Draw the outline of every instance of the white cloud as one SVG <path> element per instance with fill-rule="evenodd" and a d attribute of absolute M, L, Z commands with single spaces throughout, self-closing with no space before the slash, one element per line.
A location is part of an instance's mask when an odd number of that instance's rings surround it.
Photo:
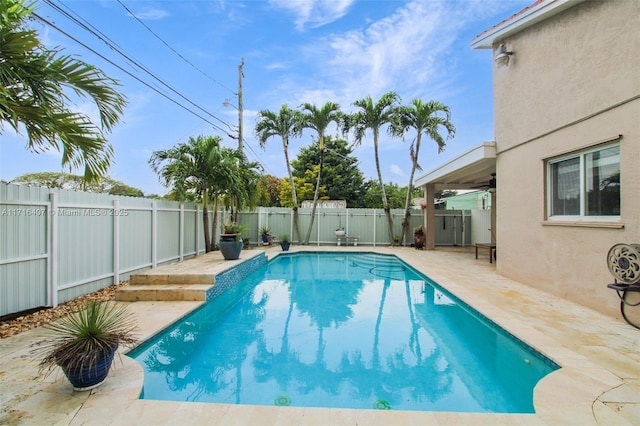
<path fill-rule="evenodd" d="M 396 176 L 403 179 L 407 179 L 408 178 L 408 174 L 399 166 L 395 164 L 391 164 L 389 168 L 390 172 L 393 176 Z"/>
<path fill-rule="evenodd" d="M 403 102 L 407 102 L 416 97 L 442 98 L 462 90 L 456 80 L 462 72 L 458 65 L 460 46 L 468 46 L 469 36 L 465 30 L 471 22 L 488 13 L 484 5 L 493 6 L 495 2 L 460 2 L 438 1 L 433 2 L 415 1 L 407 3 L 398 3 L 398 8 L 391 15 L 350 31 L 333 33 L 322 38 L 313 37 L 310 41 L 291 57 L 290 70 L 300 67 L 311 67 L 312 71 L 304 75 L 290 75 L 283 77 L 281 85 L 289 89 L 281 93 L 297 93 L 306 100 L 311 98 L 305 87 L 312 87 L 315 94 L 335 94 L 330 97 L 319 98 L 319 104 L 330 100 L 339 103 L 346 112 L 351 112 L 353 101 L 369 95 L 376 99 L 384 93 L 402 87 Z M 282 0 L 272 0 L 272 4 L 294 10 L 302 16 L 308 8 L 314 8 L 316 3 L 295 1 L 286 3 Z M 494 7 L 505 6 L 498 1 Z"/>
<path fill-rule="evenodd" d="M 309 103 L 314 104 L 320 107 L 330 100 L 336 99 L 340 98 L 337 93 L 331 89 L 306 89 L 298 94 L 300 104 L 305 103 Z"/>
<path fill-rule="evenodd" d="M 136 17 L 142 20 L 158 20 L 163 19 L 171 15 L 166 10 L 151 8 L 149 8 L 143 11 L 135 12 Z"/>
<path fill-rule="evenodd" d="M 355 0 L 270 0 L 272 6 L 286 10 L 295 16 L 295 26 L 298 31 L 304 31 L 306 24 L 312 28 L 317 28 L 335 21 L 339 19 L 345 15 Z"/>
<path fill-rule="evenodd" d="M 270 70 L 276 70 L 285 69 L 289 68 L 289 65 L 284 62 L 276 62 L 266 66 L 265 69 Z"/>
<path fill-rule="evenodd" d="M 340 80 L 348 92 L 347 97 L 354 100 L 370 93 L 374 98 L 389 90 L 393 90 L 396 80 L 411 81 L 410 87 L 418 87 L 447 74 L 442 71 L 442 56 L 451 54 L 450 47 L 456 38 L 456 32 L 461 24 L 445 3 L 420 1 L 407 4 L 396 11 L 393 15 L 373 23 L 365 29 L 332 36 L 329 41 L 329 49 L 324 52 L 329 65 L 328 69 L 336 70 L 335 79 Z"/>
<path fill-rule="evenodd" d="M 415 97 L 429 96 L 439 98 L 458 89 L 454 82 L 456 77 L 454 43 L 460 42 L 460 35 L 466 24 L 478 14 L 476 3 L 432 2 L 417 1 L 399 5 L 393 14 L 363 27 L 344 32 L 330 34 L 321 38 L 314 37 L 291 57 L 288 69 L 310 68 L 311 72 L 303 75 L 293 74 L 282 76 L 277 93 L 296 93 L 297 99 L 283 101 L 294 105 L 299 100 L 324 104 L 328 99 L 340 104 L 345 112 L 353 111 L 351 103 L 368 95 L 376 99 L 384 93 L 403 87 L 403 93 L 398 93 L 407 101 Z M 309 16 L 318 2 L 272 0 L 270 4 L 293 11 L 300 16 Z"/>

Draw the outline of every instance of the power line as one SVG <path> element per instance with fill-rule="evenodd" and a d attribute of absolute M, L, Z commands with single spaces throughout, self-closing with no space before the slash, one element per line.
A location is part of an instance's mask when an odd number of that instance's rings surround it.
<path fill-rule="evenodd" d="M 245 138 L 245 147 L 249 148 L 249 149 L 253 154 L 255 157 L 257 162 L 261 164 L 262 166 L 269 174 L 274 175 L 274 174 L 269 168 L 266 164 L 261 161 L 260 162 L 260 157 L 258 155 L 254 150 L 248 143 Z"/>
<path fill-rule="evenodd" d="M 216 120 L 227 126 L 230 130 L 234 130 L 230 124 L 210 113 L 200 106 L 196 104 L 158 77 L 145 66 L 129 56 L 117 44 L 106 35 L 67 6 L 65 6 L 70 12 L 63 10 L 57 5 L 50 0 L 43 0 L 48 4 L 64 16 L 79 26 L 93 35 L 133 65 L 146 73 L 183 99 Z M 168 100 L 209 124 L 214 128 L 224 133 L 229 137 L 233 139 L 237 139 L 226 130 L 176 100 L 172 98 L 158 87 L 143 80 L 81 41 L 63 30 L 51 22 L 35 13 L 32 15 L 45 24 L 53 28 L 107 62 Z M 250 145 L 248 147 L 255 157 L 256 161 L 261 164 L 264 169 L 273 174 L 265 164 L 259 160 L 260 158 Z M 76 14 L 77 18 L 70 14 Z"/>
<path fill-rule="evenodd" d="M 212 77 L 204 71 L 195 65 L 176 50 L 157 34 L 146 24 L 131 11 L 121 0 L 117 0 L 120 5 L 135 19 L 154 36 L 159 40 L 169 49 L 185 62 L 215 83 L 219 85 L 230 92 L 235 95 L 232 89 L 229 88 Z"/>
<path fill-rule="evenodd" d="M 51 0 L 45 0 L 46 3 L 67 18 L 97 38 L 136 67 L 143 71 L 171 91 L 186 101 L 212 118 L 232 129 L 230 124 L 214 115 L 182 94 L 166 82 L 157 76 L 145 66 L 122 50 L 119 46 L 108 37 L 67 6 L 65 6 L 70 12 L 65 11 Z M 72 12 L 77 18 L 71 14 Z"/>
<path fill-rule="evenodd" d="M 227 131 L 177 101 L 173 99 L 166 94 L 141 79 L 114 62 L 61 29 L 54 24 L 38 15 L 37 13 L 33 13 L 33 16 L 40 21 L 48 25 L 82 46 L 99 57 L 128 75 L 149 88 L 185 110 L 206 122 L 216 129 L 226 133 Z"/>

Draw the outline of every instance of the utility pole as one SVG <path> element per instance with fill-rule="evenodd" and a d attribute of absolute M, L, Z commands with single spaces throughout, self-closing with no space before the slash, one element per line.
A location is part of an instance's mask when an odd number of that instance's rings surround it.
<path fill-rule="evenodd" d="M 242 84 L 244 75 L 243 74 L 244 58 L 242 58 L 241 62 L 238 68 L 238 109 L 239 115 L 238 138 L 238 147 L 241 152 L 243 151 L 243 99 Z"/>

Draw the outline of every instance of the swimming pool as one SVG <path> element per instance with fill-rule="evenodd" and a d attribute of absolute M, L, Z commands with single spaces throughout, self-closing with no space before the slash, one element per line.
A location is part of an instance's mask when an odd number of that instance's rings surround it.
<path fill-rule="evenodd" d="M 190 401 L 244 404 L 437 411 L 533 413 L 533 388 L 540 379 L 559 367 L 458 300 L 435 283 L 394 256 L 365 253 L 296 253 L 280 255 L 242 281 L 129 353 L 145 368 L 142 399 Z"/>

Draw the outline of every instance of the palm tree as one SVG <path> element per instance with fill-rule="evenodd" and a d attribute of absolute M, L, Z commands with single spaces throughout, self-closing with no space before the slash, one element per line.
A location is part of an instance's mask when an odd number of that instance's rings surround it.
<path fill-rule="evenodd" d="M 319 158 L 319 172 L 317 178 L 311 215 L 311 218 L 304 244 L 308 244 L 314 223 L 319 191 L 321 183 L 324 154 L 324 133 L 331 122 L 335 122 L 339 127 L 343 125 L 344 117 L 338 104 L 332 102 L 328 102 L 319 109 L 314 105 L 310 103 L 306 103 L 302 105 L 302 113 L 300 117 L 300 129 L 307 128 L 315 130 L 318 134 Z"/>
<path fill-rule="evenodd" d="M 257 207 L 260 196 L 261 188 L 259 183 L 261 176 L 262 166 L 257 162 L 249 162 L 241 149 L 222 148 L 220 151 L 221 155 L 221 159 L 219 165 L 214 172 L 214 191 L 211 195 L 222 196 L 226 205 L 231 211 L 232 221 L 238 222 L 237 213 L 244 208 L 248 208 L 252 210 Z M 214 216 L 214 230 L 217 223 L 217 216 Z"/>
<path fill-rule="evenodd" d="M 291 188 L 293 215 L 293 223 L 298 241 L 302 241 L 299 227 L 298 200 L 288 153 L 289 136 L 300 136 L 300 130 L 298 126 L 300 119 L 300 112 L 289 108 L 285 103 L 278 113 L 267 110 L 262 110 L 258 112 L 258 122 L 255 128 L 255 133 L 263 149 L 265 147 L 267 139 L 273 136 L 279 136 L 282 140 L 284 154 Z"/>
<path fill-rule="evenodd" d="M 28 139 L 26 148 L 37 153 L 53 148 L 62 152 L 62 167 L 83 167 L 85 181 L 93 182 L 106 174 L 114 151 L 103 133 L 110 131 L 119 120 L 126 102 L 124 97 L 112 87 L 119 85 L 116 81 L 107 77 L 101 70 L 74 58 L 46 48 L 40 43 L 37 31 L 27 28 L 26 23 L 34 11 L 31 3 L 25 5 L 22 0 L 2 0 L 0 19 L 0 67 L 0 135 L 5 122 L 18 133 L 23 124 Z M 68 105 L 70 99 L 68 91 L 78 96 L 88 98 L 99 108 L 100 126 L 94 124 L 88 115 L 70 110 Z"/>
<path fill-rule="evenodd" d="M 422 170 L 418 162 L 419 152 L 423 133 L 437 143 L 439 153 L 443 151 L 446 144 L 445 140 L 439 132 L 443 127 L 447 134 L 446 140 L 452 138 L 455 134 L 455 128 L 451 121 L 451 115 L 449 107 L 437 101 L 432 100 L 425 103 L 419 99 L 414 99 L 411 106 L 404 106 L 399 108 L 397 118 L 392 124 L 392 132 L 398 136 L 403 136 L 405 132 L 414 128 L 417 134 L 415 139 L 410 148 L 410 157 L 412 161 L 412 167 L 410 175 L 405 204 L 404 218 L 402 223 L 403 235 L 403 239 L 406 241 L 409 229 L 409 224 L 411 195 L 413 188 L 413 180 L 416 168 Z"/>
<path fill-rule="evenodd" d="M 387 220 L 389 237 L 389 241 L 393 244 L 394 239 L 393 222 L 380 168 L 379 152 L 378 148 L 379 144 L 379 131 L 382 126 L 392 122 L 395 112 L 395 106 L 399 101 L 398 95 L 394 92 L 388 92 L 382 96 L 378 102 L 374 104 L 370 96 L 352 103 L 361 109 L 349 117 L 349 126 L 354 129 L 356 145 L 360 145 L 367 129 L 371 129 L 373 133 L 374 150 L 376 167 L 384 209 Z"/>
<path fill-rule="evenodd" d="M 213 248 L 210 233 L 208 210 L 208 205 L 212 198 L 219 194 L 221 186 L 227 186 L 232 177 L 234 163 L 229 156 L 224 154 L 221 147 L 221 138 L 217 136 L 200 136 L 196 138 L 190 137 L 187 142 L 180 143 L 167 150 L 154 151 L 149 161 L 152 168 L 160 177 L 162 183 L 166 186 L 172 186 L 176 193 L 184 199 L 188 193 L 194 193 L 203 204 L 203 218 L 205 245 L 205 251 L 209 253 Z M 215 212 L 214 214 L 214 230 L 215 226 Z"/>

